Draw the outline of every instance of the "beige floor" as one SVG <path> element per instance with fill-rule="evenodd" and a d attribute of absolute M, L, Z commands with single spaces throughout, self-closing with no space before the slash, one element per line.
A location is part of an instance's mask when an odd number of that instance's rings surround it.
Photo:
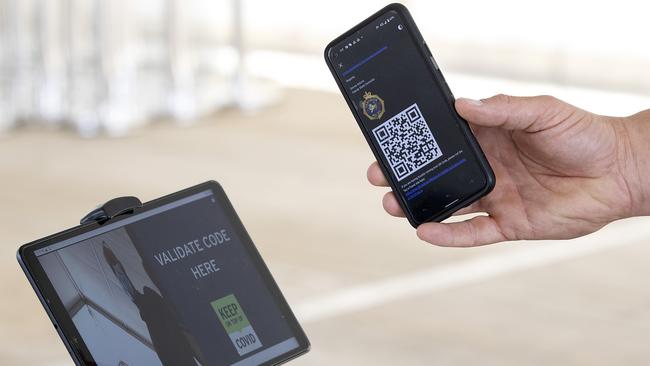
<path fill-rule="evenodd" d="M 211 178 L 222 183 L 290 302 L 298 308 L 312 299 L 353 286 L 380 282 L 402 275 L 470 260 L 542 246 L 549 243 L 512 243 L 468 250 L 442 249 L 419 242 L 413 230 L 404 222 L 384 215 L 379 201 L 383 191 L 369 187 L 365 180 L 365 170 L 372 157 L 345 105 L 338 95 L 291 91 L 283 104 L 255 115 L 241 116 L 234 111 L 224 112 L 184 130 L 162 122 L 125 139 L 82 140 L 67 132 L 23 128 L 0 141 L 0 242 L 0 365 L 65 365 L 71 362 L 18 266 L 13 253 L 20 244 L 74 225 L 90 207 L 117 195 L 136 195 L 147 200 Z M 296 365 L 576 365 L 647 365 L 650 358 L 650 264 L 650 240 L 641 235 L 650 225 L 650 220 L 641 219 L 609 227 L 587 239 L 595 244 L 615 237 L 626 242 L 541 266 L 525 268 L 450 288 L 419 292 L 354 311 L 320 318 L 303 323 L 313 345 L 312 353 L 292 363 Z"/>

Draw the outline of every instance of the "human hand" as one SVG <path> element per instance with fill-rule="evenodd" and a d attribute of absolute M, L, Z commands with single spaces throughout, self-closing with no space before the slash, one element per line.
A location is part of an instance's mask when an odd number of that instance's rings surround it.
<path fill-rule="evenodd" d="M 460 98 L 455 103 L 459 114 L 468 121 L 496 175 L 496 186 L 491 193 L 469 206 L 458 211 L 456 215 L 483 212 L 487 214 L 452 223 L 424 223 L 418 227 L 417 234 L 423 240 L 441 246 L 475 246 L 510 240 L 533 239 L 566 239 L 581 236 L 595 231 L 612 221 L 635 214 L 635 197 L 630 187 L 639 185 L 630 181 L 630 162 L 633 157 L 629 135 L 624 118 L 607 117 L 593 114 L 549 96 L 521 97 L 498 95 L 481 101 Z M 405 216 L 393 192 L 384 195 L 383 206 L 390 215 L 401 217 Z M 368 168 L 368 179 L 374 186 L 389 186 L 376 161 Z"/>

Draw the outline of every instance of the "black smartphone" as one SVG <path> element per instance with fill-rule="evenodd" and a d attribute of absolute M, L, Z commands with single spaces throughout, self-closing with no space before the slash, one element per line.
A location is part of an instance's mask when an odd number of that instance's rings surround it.
<path fill-rule="evenodd" d="M 402 4 L 390 4 L 331 42 L 325 49 L 325 59 L 337 83 L 410 223 L 415 227 L 426 221 L 442 221 L 459 209 L 470 204 L 490 192 L 495 184 L 494 173 L 466 122 L 457 113 L 454 106 L 455 99 L 408 10 Z"/>

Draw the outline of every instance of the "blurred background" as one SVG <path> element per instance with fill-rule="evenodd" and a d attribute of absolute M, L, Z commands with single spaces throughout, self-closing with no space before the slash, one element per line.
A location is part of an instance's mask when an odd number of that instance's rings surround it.
<path fill-rule="evenodd" d="M 466 250 L 432 247 L 419 241 L 407 222 L 387 216 L 380 207 L 383 190 L 370 187 L 364 174 L 373 157 L 322 59 L 322 49 L 331 40 L 386 4 L 378 1 L 346 2 L 161 0 L 0 0 L 0 237 L 1 241 L 0 365 L 69 365 L 70 359 L 14 259 L 15 250 L 21 244 L 72 226 L 92 207 L 115 196 L 134 195 L 146 201 L 211 178 L 221 182 L 313 342 L 312 352 L 294 362 L 298 365 L 477 365 L 645 365 L 650 355 L 650 294 L 646 279 L 650 273 L 650 220 L 641 218 L 619 221 L 592 235 L 569 242 L 516 242 Z M 598 114 L 628 115 L 650 107 L 650 49 L 647 45 L 649 5 L 639 1 L 595 2 L 548 0 L 540 3 L 509 0 L 436 2 L 415 0 L 406 2 L 456 96 L 480 98 L 499 93 L 522 95 L 551 94 Z"/>

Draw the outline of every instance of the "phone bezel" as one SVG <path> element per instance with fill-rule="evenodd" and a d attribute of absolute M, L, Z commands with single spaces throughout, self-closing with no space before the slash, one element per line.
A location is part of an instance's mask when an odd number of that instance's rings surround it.
<path fill-rule="evenodd" d="M 88 224 L 78 226 L 23 245 L 17 250 L 17 258 L 24 272 L 74 361 L 78 365 L 97 365 L 82 339 L 47 275 L 35 255 L 35 251 L 56 243 L 100 228 L 104 223 L 93 222 Z M 272 295 L 274 301 L 299 343 L 299 347 L 266 362 L 262 365 L 279 365 L 310 351 L 310 343 L 307 337 L 258 251 L 222 187 L 215 181 L 208 181 L 145 203 L 130 215 L 119 216 L 108 221 L 108 223 L 115 223 L 122 220 L 194 194 L 210 190 L 232 222 L 234 230 L 241 241 L 251 260 Z"/>
<path fill-rule="evenodd" d="M 422 223 L 430 221 L 442 221 L 450 216 L 453 212 L 474 202 L 489 193 L 495 187 L 495 177 L 487 159 L 471 131 L 467 122 L 457 114 L 454 104 L 455 99 L 427 46 L 409 11 L 404 5 L 397 3 L 392 3 L 381 9 L 332 41 L 326 47 L 324 53 L 325 60 L 336 82 L 376 159 L 383 173 L 388 180 L 392 189 L 409 222 L 415 228 Z M 454 204 L 440 211 L 432 213 L 429 218 L 421 221 L 417 221 L 402 192 L 398 188 L 397 183 L 384 164 L 381 157 L 354 106 L 354 102 L 349 97 L 341 80 L 338 76 L 335 68 L 330 59 L 330 53 L 335 46 L 384 15 L 391 11 L 397 12 L 407 25 L 406 30 L 416 45 L 421 58 L 425 63 L 434 77 L 436 85 L 446 95 L 445 102 L 449 107 L 462 131 L 465 139 L 484 174 L 486 184 L 482 188 L 473 194 L 461 199 Z"/>

